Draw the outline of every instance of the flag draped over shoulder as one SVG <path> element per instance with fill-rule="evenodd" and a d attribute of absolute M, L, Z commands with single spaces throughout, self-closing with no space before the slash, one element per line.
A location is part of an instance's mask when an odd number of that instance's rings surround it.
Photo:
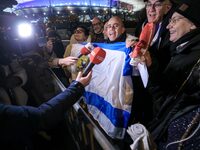
<path fill-rule="evenodd" d="M 130 59 L 129 54 L 131 50 L 125 47 L 125 43 L 107 44 L 99 43 L 95 43 L 95 47 L 96 46 L 103 48 L 106 52 L 106 56 L 103 62 L 93 67 L 92 80 L 91 78 L 90 84 L 86 87 L 86 91 L 84 95 L 86 99 L 87 106 L 89 111 L 92 115 L 98 122 L 100 125 L 109 136 L 116 139 L 123 139 L 125 134 L 126 129 L 128 126 L 128 122 L 130 117 L 132 100 L 133 100 L 133 92 L 131 76 L 132 72 L 132 68 L 129 64 Z M 74 45 L 73 48 L 75 51 L 76 47 L 80 50 L 80 45 Z"/>

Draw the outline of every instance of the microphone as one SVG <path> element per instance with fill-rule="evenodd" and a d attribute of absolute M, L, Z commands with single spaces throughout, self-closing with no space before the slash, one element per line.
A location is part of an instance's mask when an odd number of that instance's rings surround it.
<path fill-rule="evenodd" d="M 130 65 L 134 66 L 138 66 L 136 65 L 141 61 L 142 49 L 145 50 L 147 50 L 149 45 L 150 45 L 151 41 L 152 41 L 155 30 L 155 24 L 153 23 L 147 23 L 142 30 L 141 34 L 140 35 L 139 40 L 136 44 L 132 53 L 131 58 Z"/>
<path fill-rule="evenodd" d="M 91 52 L 94 48 L 94 47 L 91 43 L 87 43 L 81 50 L 78 56 L 78 58 L 79 58 L 84 55 L 88 55 L 90 52 L 91 54 Z"/>
<path fill-rule="evenodd" d="M 95 64 L 99 64 L 105 59 L 106 53 L 102 48 L 98 47 L 94 48 L 95 49 L 91 52 L 90 57 L 90 61 L 86 68 L 85 69 L 82 75 L 83 77 L 87 76 L 87 75 L 91 70 L 94 66 Z"/>

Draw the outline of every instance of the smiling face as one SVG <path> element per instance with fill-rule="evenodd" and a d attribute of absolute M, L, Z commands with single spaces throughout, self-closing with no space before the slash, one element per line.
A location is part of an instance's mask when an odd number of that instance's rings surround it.
<path fill-rule="evenodd" d="M 121 18 L 117 17 L 113 17 L 108 21 L 107 28 L 107 35 L 110 41 L 115 41 L 119 36 L 125 32 L 125 29 L 122 21 Z"/>
<path fill-rule="evenodd" d="M 172 15 L 172 16 L 167 27 L 168 30 L 169 28 L 170 36 L 170 41 L 175 42 L 187 33 L 194 29 L 196 29 L 196 26 L 189 20 L 180 14 L 176 12 Z"/>
<path fill-rule="evenodd" d="M 74 38 L 79 42 L 83 42 L 87 39 L 87 35 L 86 37 L 85 32 L 83 28 L 78 27 L 74 32 Z"/>
<path fill-rule="evenodd" d="M 148 22 L 151 22 L 158 23 L 162 21 L 164 15 L 168 13 L 167 12 L 171 9 L 171 2 L 170 4 L 169 0 L 165 0 L 161 2 L 162 1 L 156 0 L 148 0 L 146 3 L 146 11 Z"/>
<path fill-rule="evenodd" d="M 94 31 L 95 34 L 100 34 L 103 30 L 103 24 L 99 18 L 95 17 L 94 17 L 92 21 L 92 27 Z"/>

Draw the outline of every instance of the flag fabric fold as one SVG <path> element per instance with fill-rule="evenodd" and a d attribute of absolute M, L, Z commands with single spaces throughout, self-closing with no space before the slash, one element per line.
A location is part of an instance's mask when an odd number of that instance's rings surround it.
<path fill-rule="evenodd" d="M 133 92 L 131 75 L 132 73 L 132 66 L 129 65 L 130 60 L 129 53 L 132 51 L 126 47 L 124 42 L 122 43 L 109 44 L 99 43 L 94 43 L 94 45 L 100 47 L 106 51 L 106 56 L 103 62 L 93 67 L 92 80 L 91 78 L 90 84 L 86 87 L 86 91 L 84 95 L 88 107 L 88 111 L 90 112 L 94 119 L 98 121 L 99 124 L 110 137 L 116 139 L 123 139 L 128 126 L 128 122 L 130 117 L 132 100 L 133 100 Z M 72 46 L 72 51 L 80 49 L 80 44 Z"/>

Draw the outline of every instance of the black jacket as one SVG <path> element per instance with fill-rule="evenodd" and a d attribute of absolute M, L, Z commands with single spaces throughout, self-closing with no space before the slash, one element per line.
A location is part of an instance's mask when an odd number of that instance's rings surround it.
<path fill-rule="evenodd" d="M 199 71 L 200 64 L 196 62 L 200 59 L 200 29 L 197 29 L 185 35 L 176 42 L 172 44 L 171 49 L 173 50 L 173 54 L 170 61 L 165 69 L 162 73 L 162 79 L 158 82 L 154 82 L 152 79 L 148 87 L 150 92 L 153 97 L 154 102 L 153 107 L 154 105 L 154 118 L 155 118 L 149 126 L 150 129 L 155 139 L 158 140 L 162 137 L 168 126 L 171 121 L 179 116 L 183 113 L 186 113 L 200 105 L 200 83 L 199 79 L 200 69 Z M 189 79 L 186 83 L 182 89 L 181 87 L 186 80 L 195 64 L 196 66 Z M 179 92 L 180 89 L 182 90 Z"/>

